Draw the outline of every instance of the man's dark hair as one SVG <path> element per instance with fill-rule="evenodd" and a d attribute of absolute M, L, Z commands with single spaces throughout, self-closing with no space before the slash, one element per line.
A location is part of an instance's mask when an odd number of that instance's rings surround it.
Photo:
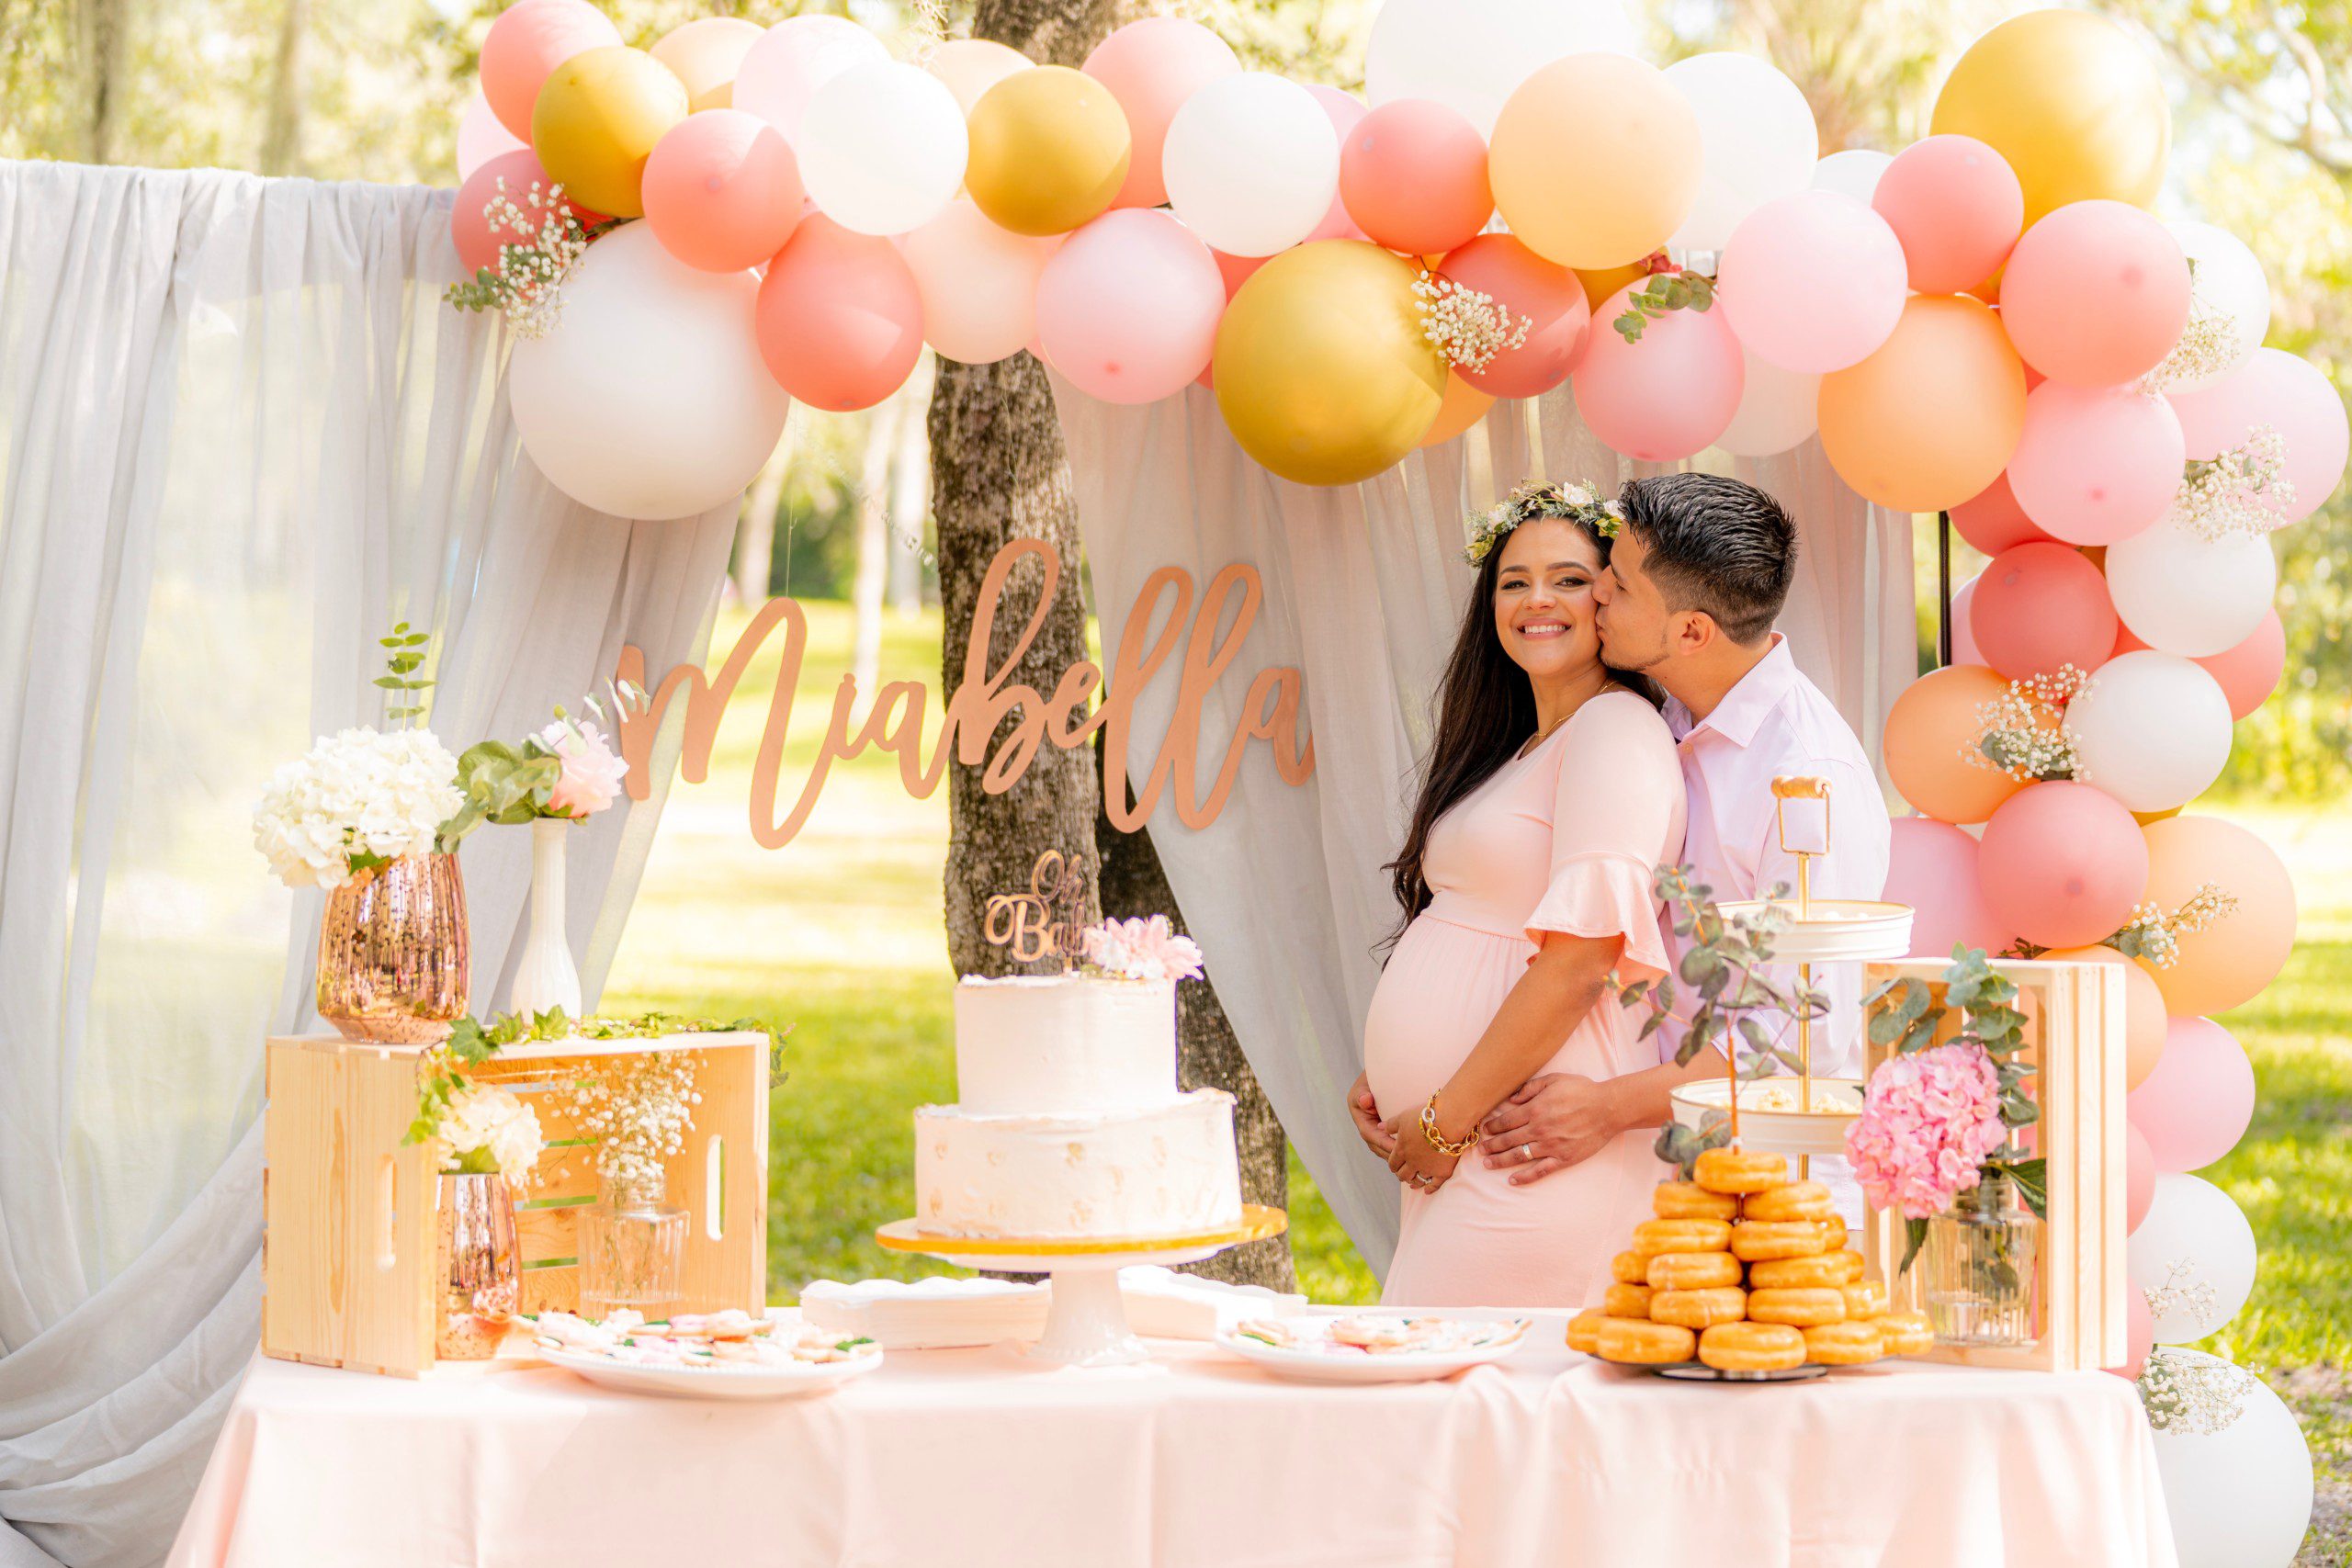
<path fill-rule="evenodd" d="M 1686 472 L 1628 480 L 1619 497 L 1625 530 L 1639 539 L 1645 550 L 1644 570 L 1655 580 L 1670 609 L 1704 611 L 1736 644 L 1752 645 L 1768 635 L 1788 595 L 1797 551 L 1793 519 L 1770 494 L 1743 481 L 1717 475 Z"/>

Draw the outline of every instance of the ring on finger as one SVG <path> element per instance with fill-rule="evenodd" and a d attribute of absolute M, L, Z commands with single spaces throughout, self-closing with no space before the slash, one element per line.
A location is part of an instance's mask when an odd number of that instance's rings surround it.
<path fill-rule="evenodd" d="M 1519 1157 L 1521 1163 L 1531 1162 L 1534 1156 L 1534 1153 L 1532 1142 L 1519 1145 Z"/>

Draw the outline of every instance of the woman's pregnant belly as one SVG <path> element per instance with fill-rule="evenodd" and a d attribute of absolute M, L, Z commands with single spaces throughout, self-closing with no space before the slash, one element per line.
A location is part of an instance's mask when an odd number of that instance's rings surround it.
<path fill-rule="evenodd" d="M 1367 1013 L 1364 1064 L 1375 1102 L 1383 1118 L 1403 1114 L 1409 1122 L 1431 1094 L 1438 1091 L 1476 1046 L 1534 951 L 1524 938 L 1498 936 L 1423 914 L 1410 922 L 1384 968 Z"/>

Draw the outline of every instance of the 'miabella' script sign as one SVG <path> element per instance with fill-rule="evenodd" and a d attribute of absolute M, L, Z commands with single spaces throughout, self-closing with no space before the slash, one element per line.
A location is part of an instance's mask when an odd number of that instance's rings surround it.
<path fill-rule="evenodd" d="M 1103 735 L 1105 803 L 1112 821 L 1124 832 L 1141 827 L 1171 784 L 1178 818 L 1195 829 L 1214 820 L 1230 794 L 1249 740 L 1266 739 L 1279 777 L 1296 785 L 1313 771 L 1313 743 L 1301 728 L 1301 674 L 1295 667 L 1267 667 L 1251 679 L 1221 761 L 1204 795 L 1199 785 L 1203 705 L 1238 653 L 1258 612 L 1263 591 L 1255 569 L 1236 562 L 1216 572 L 1195 606 L 1193 579 L 1180 568 L 1162 568 L 1148 577 L 1125 625 L 1108 676 L 1090 660 L 1072 663 L 1048 694 L 1012 679 L 1012 670 L 1037 637 L 1059 584 L 1059 557 L 1044 540 L 1023 538 L 1009 542 L 991 562 L 980 590 L 959 683 L 949 697 L 931 755 L 922 755 L 927 689 L 916 681 L 885 682 L 860 721 L 855 679 L 845 673 L 836 690 L 824 739 L 790 812 L 777 818 L 779 774 L 807 636 L 805 617 L 794 600 L 772 598 L 751 622 L 714 676 L 684 664 L 665 673 L 646 711 L 622 715 L 616 727 L 632 799 L 648 797 L 653 740 L 674 695 L 687 694 L 680 770 L 689 783 L 704 782 L 723 710 L 748 666 L 779 623 L 786 634 L 751 783 L 750 824 L 754 840 L 770 850 L 786 844 L 806 822 L 833 763 L 876 747 L 897 755 L 903 786 L 919 799 L 935 790 L 951 753 L 967 767 L 984 767 L 983 787 L 993 795 L 1012 788 L 1046 741 L 1065 749 L 1091 744 L 1098 728 Z M 1182 643 L 1177 696 L 1169 727 L 1130 808 L 1126 761 L 1139 694 L 1177 650 Z M 1034 558 L 1044 576 L 1033 614 L 998 666 L 989 665 L 991 637 L 1006 583 L 1024 558 Z M 643 654 L 632 645 L 621 654 L 617 676 L 645 685 Z M 1229 598 L 1240 600 L 1221 637 Z"/>

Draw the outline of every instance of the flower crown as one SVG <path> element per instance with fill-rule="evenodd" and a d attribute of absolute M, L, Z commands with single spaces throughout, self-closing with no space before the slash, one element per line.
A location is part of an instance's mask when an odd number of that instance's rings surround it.
<path fill-rule="evenodd" d="M 1623 513 L 1615 500 L 1603 500 L 1597 487 L 1586 481 L 1566 485 L 1532 481 L 1522 484 L 1488 510 L 1470 514 L 1464 521 L 1471 531 L 1464 557 L 1473 567 L 1481 566 L 1502 539 L 1522 524 L 1540 518 L 1559 518 L 1592 527 L 1603 539 L 1614 539 L 1622 525 Z"/>

